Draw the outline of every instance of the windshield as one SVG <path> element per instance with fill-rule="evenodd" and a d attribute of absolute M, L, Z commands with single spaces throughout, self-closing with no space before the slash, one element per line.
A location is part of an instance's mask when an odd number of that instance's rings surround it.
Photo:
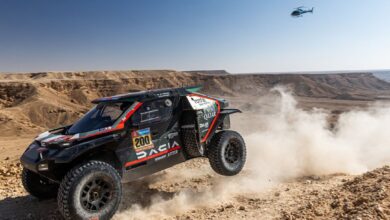
<path fill-rule="evenodd" d="M 128 108 L 131 104 L 129 101 L 124 103 L 100 103 L 91 110 L 86 114 L 78 121 L 71 126 L 67 132 L 69 134 L 73 134 L 87 132 L 107 127 L 111 126 Z"/>

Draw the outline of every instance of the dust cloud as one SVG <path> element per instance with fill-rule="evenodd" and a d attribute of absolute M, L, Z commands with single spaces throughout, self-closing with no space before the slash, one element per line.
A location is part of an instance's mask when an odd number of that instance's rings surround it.
<path fill-rule="evenodd" d="M 364 172 L 390 162 L 390 136 L 388 132 L 390 128 L 390 110 L 389 106 L 377 104 L 366 109 L 352 111 L 341 114 L 334 129 L 330 129 L 328 121 L 329 113 L 320 109 L 314 109 L 310 111 L 305 111 L 297 108 L 297 103 L 291 94 L 280 88 L 274 89 L 280 96 L 276 100 L 273 105 L 268 107 L 271 111 L 259 114 L 256 123 L 249 124 L 251 131 L 246 131 L 245 138 L 250 152 L 249 155 L 248 168 L 258 175 L 274 179 L 281 179 L 305 175 L 318 175 L 342 172 L 345 173 L 356 174 Z"/>
<path fill-rule="evenodd" d="M 341 114 L 334 128 L 329 127 L 329 112 L 323 109 L 303 110 L 297 107 L 297 102 L 292 95 L 283 88 L 275 88 L 266 96 L 260 98 L 247 109 L 244 114 L 238 115 L 232 123 L 233 129 L 238 131 L 243 135 L 246 142 L 248 154 L 245 169 L 242 174 L 234 177 L 223 177 L 213 174 L 207 163 L 196 169 L 194 175 L 199 175 L 203 172 L 212 178 L 207 179 L 207 187 L 193 189 L 185 186 L 193 169 L 184 167 L 169 169 L 166 174 L 158 177 L 155 181 L 179 182 L 181 188 L 168 197 L 160 194 L 151 195 L 142 195 L 130 203 L 123 202 L 125 208 L 115 216 L 115 219 L 155 219 L 168 218 L 201 207 L 207 207 L 229 201 L 236 195 L 245 193 L 260 192 L 273 185 L 297 177 L 311 175 L 322 175 L 336 173 L 358 174 L 377 167 L 390 163 L 390 107 L 383 104 L 376 104 L 364 110 L 355 110 Z M 142 206 L 143 196 L 150 196 L 148 204 Z M 140 192 L 134 189 L 134 195 Z"/>

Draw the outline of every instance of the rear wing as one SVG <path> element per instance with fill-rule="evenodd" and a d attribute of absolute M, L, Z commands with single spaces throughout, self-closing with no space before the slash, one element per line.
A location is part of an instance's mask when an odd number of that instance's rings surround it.
<path fill-rule="evenodd" d="M 242 113 L 242 111 L 238 109 L 222 109 L 220 113 L 221 114 L 230 115 L 228 114 L 238 113 Z"/>

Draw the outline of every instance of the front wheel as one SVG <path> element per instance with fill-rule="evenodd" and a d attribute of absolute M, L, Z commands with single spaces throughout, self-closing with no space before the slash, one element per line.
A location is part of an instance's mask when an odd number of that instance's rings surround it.
<path fill-rule="evenodd" d="M 102 220 L 109 219 L 113 216 L 118 208 L 121 198 L 122 192 L 121 183 L 121 179 L 117 171 L 110 165 L 104 162 L 98 161 L 90 161 L 74 168 L 65 176 L 61 183 L 58 195 L 58 203 L 59 209 L 65 219 L 98 219 Z"/>
<path fill-rule="evenodd" d="M 214 135 L 208 148 L 208 156 L 210 164 L 214 171 L 222 175 L 228 176 L 232 176 L 238 174 L 242 169 L 245 163 L 246 159 L 246 148 L 245 143 L 241 135 L 234 131 L 221 131 Z"/>

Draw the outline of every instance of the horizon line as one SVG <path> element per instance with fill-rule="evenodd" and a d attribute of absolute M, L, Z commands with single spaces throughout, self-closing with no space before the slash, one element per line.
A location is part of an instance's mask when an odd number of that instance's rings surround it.
<path fill-rule="evenodd" d="M 0 71 L 0 74 L 17 74 L 40 73 L 60 73 L 83 72 L 115 72 L 138 71 L 163 71 L 186 72 L 206 72 L 219 71 L 223 71 L 229 74 L 287 74 L 310 73 L 356 73 L 360 72 L 362 73 L 373 72 L 390 71 L 390 68 L 376 69 L 368 69 L 336 70 L 307 70 L 277 71 L 271 71 L 249 72 L 231 72 L 225 69 L 203 69 L 183 70 L 179 70 L 168 68 L 154 69 L 142 68 L 137 69 L 126 69 L 122 70 L 118 69 L 106 70 L 108 69 L 94 70 L 52 70 L 46 71 L 48 70 L 42 71 L 3 71 L 5 72 Z"/>

